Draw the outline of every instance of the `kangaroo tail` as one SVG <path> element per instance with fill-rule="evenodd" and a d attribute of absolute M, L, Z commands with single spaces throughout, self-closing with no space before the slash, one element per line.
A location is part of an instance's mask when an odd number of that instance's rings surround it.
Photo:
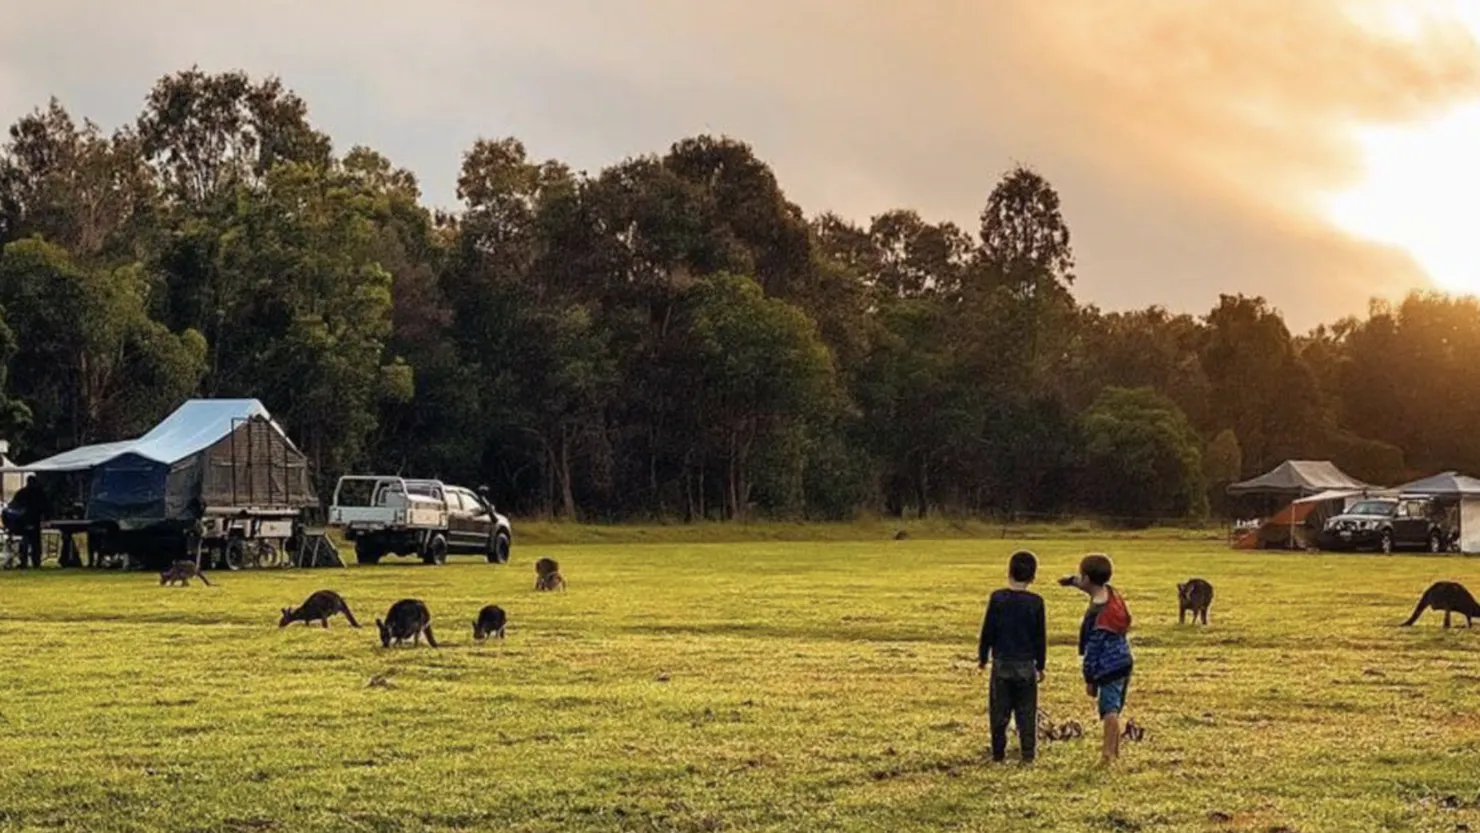
<path fill-rule="evenodd" d="M 211 582 L 206 578 L 204 571 L 202 571 L 197 573 L 197 577 L 202 581 L 202 583 L 208 586 L 213 586 Z"/>
<path fill-rule="evenodd" d="M 1402 623 L 1403 627 L 1412 626 L 1419 619 L 1422 614 L 1430 605 L 1430 601 L 1429 594 L 1426 592 L 1419 602 L 1413 613 L 1408 620 Z"/>
<path fill-rule="evenodd" d="M 435 648 L 439 647 L 435 639 L 431 626 L 429 624 L 423 629 L 428 643 L 431 647 Z"/>
<path fill-rule="evenodd" d="M 347 604 L 342 606 L 342 612 L 351 626 L 355 628 L 360 628 L 359 624 L 356 620 Z"/>

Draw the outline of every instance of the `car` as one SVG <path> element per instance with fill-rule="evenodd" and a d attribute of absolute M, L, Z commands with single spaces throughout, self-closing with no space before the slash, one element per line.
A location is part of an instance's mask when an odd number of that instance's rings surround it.
<path fill-rule="evenodd" d="M 1439 510 L 1431 499 L 1423 497 L 1370 498 L 1358 501 L 1342 513 L 1329 519 L 1325 524 L 1321 536 L 1321 548 L 1335 550 L 1373 550 L 1390 553 L 1399 550 L 1426 550 L 1432 552 L 1443 552 L 1450 544 L 1452 537 Z"/>
<path fill-rule="evenodd" d="M 354 544 L 359 564 L 377 564 L 386 554 L 419 556 L 427 564 L 443 564 L 448 555 L 483 555 L 489 563 L 507 563 L 512 545 L 512 528 L 508 518 L 499 514 L 482 493 L 436 480 L 405 479 L 398 476 L 346 476 L 339 479 L 329 517 L 330 524 L 343 530 L 344 538 Z"/>

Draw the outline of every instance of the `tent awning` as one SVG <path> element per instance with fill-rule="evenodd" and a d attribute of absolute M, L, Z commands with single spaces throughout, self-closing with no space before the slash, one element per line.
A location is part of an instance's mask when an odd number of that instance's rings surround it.
<path fill-rule="evenodd" d="M 255 418 L 271 421 L 269 413 L 259 400 L 252 399 L 204 399 L 188 401 L 142 437 L 132 440 L 85 446 L 25 465 L 6 465 L 3 471 L 50 472 L 67 472 L 88 470 L 126 454 L 131 454 L 163 464 L 172 464 L 206 448 L 229 434 L 244 421 Z"/>
<path fill-rule="evenodd" d="M 1255 478 L 1230 485 L 1227 490 L 1231 495 L 1245 495 L 1266 494 L 1280 496 L 1304 496 L 1332 490 L 1368 490 L 1375 487 L 1349 476 L 1329 461 L 1312 461 L 1288 460 L 1266 473 Z"/>
<path fill-rule="evenodd" d="M 1374 497 L 1396 497 L 1399 493 L 1395 490 L 1372 488 L 1374 489 L 1344 489 L 1328 490 L 1296 499 L 1293 503 L 1321 503 L 1329 501 Z"/>
<path fill-rule="evenodd" d="M 1404 485 L 1398 489 L 1404 494 L 1453 497 L 1470 496 L 1480 497 L 1480 479 L 1450 471 L 1420 479 Z"/>

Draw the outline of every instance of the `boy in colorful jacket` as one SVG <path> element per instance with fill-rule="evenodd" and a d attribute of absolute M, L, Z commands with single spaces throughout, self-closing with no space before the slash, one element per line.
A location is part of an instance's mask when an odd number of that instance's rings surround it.
<path fill-rule="evenodd" d="M 1118 755 L 1121 732 L 1120 717 L 1125 705 L 1129 681 L 1133 668 L 1133 658 L 1126 636 L 1131 624 L 1131 616 L 1123 598 L 1109 583 L 1113 568 L 1111 560 L 1103 554 L 1090 554 L 1081 561 L 1078 574 L 1061 579 L 1060 584 L 1076 587 L 1090 596 L 1090 603 L 1081 625 L 1078 650 L 1083 659 L 1083 674 L 1089 696 L 1097 698 L 1099 715 L 1104 725 L 1102 764 L 1112 764 Z"/>

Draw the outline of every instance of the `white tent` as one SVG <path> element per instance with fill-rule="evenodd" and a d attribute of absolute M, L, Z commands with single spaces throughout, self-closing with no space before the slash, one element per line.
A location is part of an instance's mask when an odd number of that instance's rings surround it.
<path fill-rule="evenodd" d="M 1450 471 L 1428 477 L 1406 484 L 1399 489 L 1402 494 L 1447 498 L 1457 501 L 1459 508 L 1459 545 L 1461 552 L 1469 554 L 1480 553 L 1480 479 Z"/>
<path fill-rule="evenodd" d="M 242 423 L 253 418 L 267 420 L 278 433 L 283 433 L 261 403 L 254 399 L 206 399 L 188 401 L 143 436 L 137 439 L 84 446 L 22 466 L 7 462 L 2 469 L 29 472 L 67 472 L 88 470 L 128 454 L 135 455 L 158 463 L 173 463 L 200 451 L 229 435 Z"/>

